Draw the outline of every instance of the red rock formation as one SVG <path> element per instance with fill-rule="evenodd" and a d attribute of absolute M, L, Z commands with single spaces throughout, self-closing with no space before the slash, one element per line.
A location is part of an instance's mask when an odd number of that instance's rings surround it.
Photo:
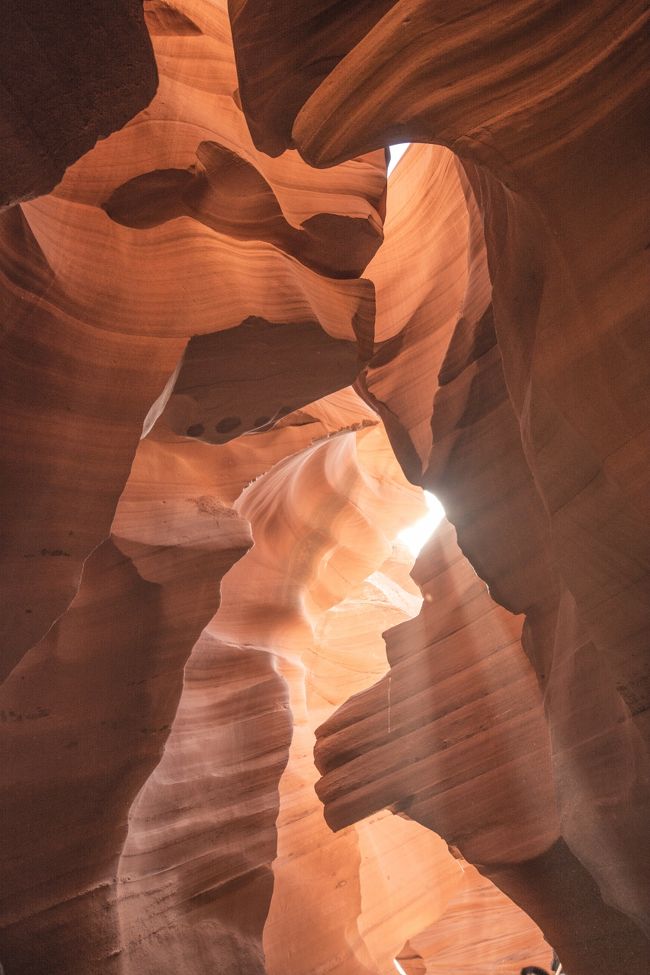
<path fill-rule="evenodd" d="M 443 916 L 429 929 L 412 939 L 398 958 L 407 975 L 446 975 L 451 970 L 480 975 L 488 971 L 497 975 L 508 975 L 526 965 L 535 964 L 546 970 L 549 965 L 549 949 L 530 919 L 520 911 L 496 888 L 469 865 L 463 863 L 463 881 L 461 889 L 449 903 Z"/>
<path fill-rule="evenodd" d="M 156 87 L 156 70 L 148 31 L 144 25 L 141 0 L 70 0 L 62 5 L 32 0 L 3 3 L 3 31 L 0 73 L 3 96 L 0 111 L 0 170 L 2 177 L 0 208 L 46 193 L 61 179 L 66 168 L 96 143 L 124 125 L 153 98 Z"/>
<path fill-rule="evenodd" d="M 640 259 L 643 247 L 636 190 L 643 166 L 641 38 L 646 15 L 640 3 L 558 6 L 508 3 L 494 20 L 479 3 L 452 15 L 438 5 L 403 2 L 376 13 L 371 31 L 322 67 L 320 85 L 301 63 L 286 63 L 279 44 L 267 58 L 301 96 L 290 136 L 309 160 L 321 165 L 390 141 L 434 141 L 452 148 L 463 164 L 456 178 L 475 194 L 483 220 L 492 291 L 479 301 L 480 262 L 470 246 L 465 297 L 451 296 L 435 320 L 455 327 L 434 407 L 430 360 L 412 358 L 408 388 L 432 391 L 419 413 L 411 398 L 387 386 L 381 398 L 390 434 L 410 475 L 440 491 L 457 526 L 461 544 L 497 598 L 510 610 L 527 613 L 524 644 L 547 692 L 556 792 L 569 851 L 557 846 L 544 867 L 501 882 L 520 898 L 536 874 L 550 887 L 534 895 L 550 901 L 556 887 L 579 888 L 584 867 L 594 877 L 606 902 L 647 926 L 648 863 L 636 855 L 648 814 L 647 693 L 640 652 L 648 630 L 647 477 L 638 467 L 646 425 L 639 418 L 639 390 L 647 390 L 647 359 L 639 327 L 644 292 Z M 616 963 L 625 951 L 633 965 L 645 967 L 648 946 L 614 913 L 609 914 Z M 570 923 L 575 971 L 590 951 L 602 962 L 592 919 L 582 937 Z M 251 79 L 245 110 L 279 135 L 286 130 L 269 118 Z M 317 22 L 323 48 L 345 24 L 345 14 L 334 8 Z M 266 14 L 250 2 L 235 21 L 235 34 L 263 20 Z M 406 351 L 407 337 L 378 354 L 385 373 Z M 410 233 L 422 243 L 424 231 L 419 199 L 413 207 Z M 610 381 L 612 365 L 633 355 L 626 377 Z M 410 269 L 396 258 L 389 273 L 407 282 Z M 431 415 L 434 448 L 428 451 L 423 422 Z M 588 903 L 595 889 L 586 875 L 579 899 Z M 499 452 L 488 450 L 487 428 Z M 412 315 L 409 332 L 415 336 L 418 318 Z M 613 163 L 612 145 L 623 147 Z M 579 697 L 595 703 L 576 708 Z M 433 261 L 442 245 L 433 241 Z"/>
<path fill-rule="evenodd" d="M 332 338 L 367 341 L 373 327 L 372 285 L 357 278 L 335 279 L 313 270 L 276 246 L 277 233 L 265 223 L 272 187 L 278 184 L 277 197 L 292 225 L 310 222 L 311 233 L 304 232 L 311 249 L 332 230 L 328 218 L 356 230 L 337 244 L 336 274 L 368 252 L 369 237 L 380 243 L 385 172 L 383 152 L 341 167 L 334 180 L 314 171 L 295 155 L 281 168 L 256 153 L 233 95 L 237 86 L 225 12 L 205 1 L 189 8 L 197 30 L 178 34 L 176 21 L 154 36 L 160 76 L 158 92 L 150 108 L 71 167 L 54 193 L 6 213 L 1 251 L 7 320 L 12 323 L 6 338 L 1 408 L 7 445 L 7 472 L 1 487 L 8 517 L 2 565 L 9 584 L 3 621 L 3 668 L 10 668 L 66 608 L 78 587 L 82 562 L 107 534 L 148 412 L 177 363 L 190 336 L 232 328 L 251 316 L 286 325 L 319 324 Z M 137 173 L 192 167 L 206 136 L 261 168 L 257 182 L 268 188 L 261 196 L 257 240 L 230 235 L 226 224 L 220 232 L 191 216 L 170 220 L 164 211 L 158 226 L 134 229 L 113 221 L 103 209 Z M 230 215 L 230 226 L 252 220 L 246 186 Z M 334 389 L 349 384 L 348 373 L 335 379 Z M 162 29 L 153 3 L 154 31 Z M 325 392 L 321 384 L 303 403 Z M 234 400 L 226 415 L 238 414 Z"/>
<path fill-rule="evenodd" d="M 127 835 L 127 816 L 135 796 L 160 761 L 180 699 L 184 667 L 193 645 L 218 606 L 220 577 L 252 545 L 248 525 L 221 499 L 218 487 L 204 467 L 188 465 L 185 454 L 158 451 L 155 443 L 144 442 L 117 511 L 110 538 L 99 546 L 85 563 L 82 583 L 67 612 L 25 656 L 2 685 L 3 747 L 3 921 L 2 960 L 8 972 L 93 972 L 101 961 L 108 971 L 119 971 L 120 939 L 114 910 L 117 866 Z"/>
<path fill-rule="evenodd" d="M 0 261 L 4 316 L 0 410 L 3 427 L 3 593 L 0 961 L 9 975 L 389 974 L 396 958 L 408 975 L 453 971 L 515 975 L 524 964 L 548 965 L 553 942 L 569 975 L 589 975 L 600 968 L 647 971 L 650 870 L 644 844 L 650 805 L 645 649 L 648 630 L 647 348 L 643 328 L 643 29 L 648 17 L 641 2 L 446 4 L 422 0 L 301 4 L 291 0 L 147 0 L 113 5 L 94 0 L 57 9 L 30 2 L 7 12 L 3 65 Z M 413 569 L 396 535 L 423 510 L 415 484 L 439 494 L 448 517 Z M 412 145 L 386 189 L 386 145 L 408 139 Z"/>

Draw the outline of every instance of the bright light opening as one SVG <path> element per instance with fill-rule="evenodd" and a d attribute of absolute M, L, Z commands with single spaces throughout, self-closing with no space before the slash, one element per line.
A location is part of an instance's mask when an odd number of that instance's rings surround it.
<path fill-rule="evenodd" d="M 438 499 L 433 494 L 424 490 L 424 499 L 428 509 L 426 515 L 412 525 L 402 530 L 397 536 L 398 540 L 404 543 L 413 555 L 417 556 L 445 515 L 444 508 Z"/>
<path fill-rule="evenodd" d="M 406 143 L 407 144 L 397 144 L 389 147 L 390 153 L 390 160 L 387 169 L 387 176 L 389 176 L 392 172 L 410 144 Z"/>
<path fill-rule="evenodd" d="M 397 972 L 401 975 L 407 975 L 407 973 L 406 972 L 397 959 L 394 959 L 393 962 Z"/>

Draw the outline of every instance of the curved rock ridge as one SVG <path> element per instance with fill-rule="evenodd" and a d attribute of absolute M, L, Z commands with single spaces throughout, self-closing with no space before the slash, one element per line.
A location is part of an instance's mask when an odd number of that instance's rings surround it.
<path fill-rule="evenodd" d="M 119 863 L 117 906 L 124 959 L 120 972 L 212 971 L 216 959 L 223 974 L 265 973 L 260 933 L 265 920 L 273 886 L 270 864 L 276 854 L 277 790 L 272 789 L 287 761 L 292 725 L 286 684 L 275 668 L 272 655 L 255 647 L 226 645 L 205 631 L 196 643 L 185 669 L 183 693 L 163 756 L 131 809 L 128 834 Z"/>
<path fill-rule="evenodd" d="M 159 170 L 136 177 L 119 187 L 103 205 L 110 218 L 126 226 L 141 229 L 155 227 L 177 217 L 190 217 L 220 234 L 239 240 L 264 240 L 312 269 L 337 278 L 356 277 L 362 272 L 379 245 L 377 230 L 368 219 L 344 216 L 332 213 L 317 213 L 305 220 L 299 228 L 294 228 L 285 217 L 271 187 L 255 167 L 234 152 L 214 142 L 204 141 L 197 148 L 197 163 L 188 170 L 178 169 Z"/>
<path fill-rule="evenodd" d="M 221 578 L 252 544 L 248 521 L 232 507 L 245 485 L 284 456 L 308 447 L 312 440 L 371 423 L 369 409 L 350 391 L 311 407 L 310 423 L 286 423 L 257 437 L 264 442 L 251 452 L 245 439 L 219 447 L 172 435 L 162 419 L 140 446 L 113 521 L 111 536 L 86 562 L 81 586 L 68 611 L 44 639 L 29 650 L 2 686 L 3 766 L 11 771 L 3 781 L 3 888 L 1 958 L 8 971 L 57 973 L 107 971 L 172 971 L 177 957 L 194 950 L 196 971 L 212 969 L 214 957 L 231 958 L 234 972 L 245 958 L 262 970 L 261 934 L 271 889 L 278 779 L 287 759 L 291 728 L 286 687 L 268 652 L 199 636 L 219 605 Z M 230 783 L 230 798 L 209 786 L 215 776 L 222 784 L 226 765 L 241 767 Z M 160 927 L 165 919 L 172 931 L 186 924 L 192 935 L 161 944 Z M 257 799 L 250 797 L 249 775 L 266 761 L 270 770 L 260 780 Z M 393 460 L 396 492 L 413 496 Z M 214 836 L 222 834 L 224 857 L 218 857 Z M 242 733 L 235 737 L 231 721 L 240 714 Z M 259 851 L 250 846 L 251 829 L 257 830 Z M 269 722 L 266 737 L 258 738 L 262 720 Z M 220 808 L 223 829 L 204 824 L 217 822 Z M 250 900 L 258 905 L 253 912 L 242 910 Z M 247 883 L 238 905 L 235 892 Z M 214 766 L 205 765 L 207 753 L 213 754 Z M 220 752 L 218 726 L 225 730 Z M 225 905 L 220 926 L 218 901 Z M 241 850 L 237 861 L 233 837 Z"/>
<path fill-rule="evenodd" d="M 381 426 L 313 445 L 306 453 L 283 461 L 245 491 L 236 508 L 250 520 L 256 545 L 225 579 L 222 604 L 209 629 L 226 639 L 268 646 L 288 684 L 293 722 L 293 737 L 287 768 L 281 779 L 277 858 L 273 861 L 274 888 L 263 940 L 268 973 L 280 975 L 289 967 L 306 975 L 326 970 L 346 975 L 389 971 L 404 942 L 418 930 L 423 931 L 439 919 L 464 878 L 445 844 L 413 823 L 379 812 L 334 834 L 328 830 L 313 787 L 317 777 L 310 758 L 315 725 L 350 693 L 359 693 L 386 669 L 382 630 L 415 614 L 422 598 L 406 573 L 410 559 L 405 549 L 388 543 L 404 519 L 404 504 L 417 494 L 403 482 Z M 523 937 L 525 960 L 534 962 L 536 946 L 529 934 Z M 287 503 L 276 503 L 280 483 Z M 528 922 L 539 943 L 541 934 Z"/>
<path fill-rule="evenodd" d="M 9 582 L 3 624 L 3 672 L 9 671 L 27 647 L 40 639 L 71 601 L 78 587 L 83 561 L 108 534 L 117 501 L 124 486 L 147 412 L 176 366 L 189 337 L 233 328 L 252 316 L 273 323 L 323 329 L 330 336 L 366 347 L 372 340 L 374 295 L 371 284 L 357 276 L 381 240 L 385 187 L 385 155 L 383 151 L 340 166 L 331 179 L 308 166 L 294 153 L 279 161 L 264 159 L 254 148 L 234 95 L 237 85 L 225 7 L 205 1 L 183 5 L 147 4 L 147 15 L 152 17 L 160 83 L 151 106 L 71 166 L 54 192 L 4 214 L 0 245 L 7 323 L 1 408 L 7 445 L 2 499 L 8 513 L 3 566 Z M 129 227 L 110 218 L 111 200 L 125 221 L 129 187 L 149 174 L 185 171 L 199 165 L 202 171 L 185 175 L 198 186 L 187 214 L 169 219 L 169 186 L 137 197 L 138 206 L 156 215 Z M 348 370 L 301 399 L 303 404 L 351 382 Z M 189 18 L 197 29 L 187 32 L 183 18 Z M 207 173 L 213 173 L 217 185 L 210 191 Z M 312 334 L 303 339 L 314 349 Z"/>
<path fill-rule="evenodd" d="M 375 352 L 362 376 L 363 385 L 387 426 L 399 461 L 412 481 L 422 484 L 433 446 L 432 414 L 437 384 L 434 377 L 442 370 L 455 330 L 469 332 L 466 342 L 472 347 L 472 328 L 489 305 L 491 291 L 480 215 L 463 170 L 452 153 L 440 146 L 412 146 L 393 176 L 385 227 L 385 243 L 367 268 L 367 276 L 374 282 L 376 293 Z M 409 384 L 402 381 L 405 374 L 411 378 Z"/>
<path fill-rule="evenodd" d="M 554 782 L 565 842 L 543 866 L 560 886 L 565 872 L 589 901 L 593 876 L 604 900 L 648 931 L 648 863 L 636 855 L 648 814 L 647 671 L 642 659 L 649 628 L 648 468 L 641 462 L 647 437 L 648 346 L 640 326 L 647 301 L 638 185 L 645 185 L 643 42 L 648 13 L 640 3 L 534 4 L 521 0 L 503 5 L 495 19 L 483 4 L 465 4 L 461 15 L 434 4 L 404 0 L 390 8 L 362 9 L 355 24 L 365 26 L 361 37 L 346 23 L 347 13 L 333 5 L 314 24 L 321 46 L 333 56 L 318 65 L 284 57 L 280 30 L 263 68 L 267 82 L 276 72 L 294 93 L 292 127 L 269 114 L 250 63 L 244 108 L 252 121 L 320 166 L 397 140 L 436 143 L 453 151 L 460 161 L 439 184 L 437 202 L 460 190 L 468 197 L 469 241 L 458 246 L 457 291 L 441 296 L 427 338 L 448 322 L 438 357 L 406 356 L 417 341 L 418 318 L 403 296 L 417 294 L 413 306 L 429 301 L 421 260 L 437 269 L 454 247 L 444 247 L 417 196 L 408 214 L 386 218 L 409 227 L 425 258 L 401 264 L 397 250 L 384 271 L 376 255 L 379 322 L 383 276 L 391 314 L 410 318 L 402 336 L 378 353 L 380 368 L 390 377 L 392 358 L 411 367 L 378 396 L 372 359 L 365 378 L 382 411 L 392 441 L 408 476 L 442 495 L 462 546 L 497 600 L 511 612 L 526 614 L 523 643 L 545 692 Z M 250 2 L 234 5 L 234 41 L 282 11 Z M 636 971 L 647 966 L 648 943 L 622 920 L 616 938 Z M 587 933 L 568 970 L 601 960 L 598 936 Z M 415 173 L 421 150 L 410 150 L 396 174 L 396 181 Z M 453 226 L 440 207 L 440 226 L 452 241 Z M 576 856 L 581 867 L 562 866 L 567 856 Z M 329 48 L 340 32 L 351 42 Z"/>
<path fill-rule="evenodd" d="M 93 972 L 100 963 L 108 971 L 119 971 L 120 938 L 115 911 L 117 867 L 127 834 L 127 818 L 132 801 L 160 761 L 181 696 L 184 665 L 198 637 L 219 604 L 219 580 L 252 543 L 248 524 L 219 495 L 218 482 L 199 466 L 191 466 L 181 450 L 162 458 L 155 442 L 144 441 L 116 513 L 110 538 L 97 547 L 85 563 L 82 583 L 67 612 L 23 658 L 2 685 L 3 747 L 2 924 L 1 959 L 8 972 Z"/>
<path fill-rule="evenodd" d="M 444 975 L 455 968 L 472 975 L 482 975 L 487 971 L 496 975 L 510 975 L 525 966 L 536 965 L 547 971 L 550 967 L 551 950 L 530 919 L 520 911 L 493 885 L 468 864 L 463 863 L 463 883 L 457 894 L 449 903 L 445 912 L 436 924 L 412 939 L 398 958 L 407 975 Z"/>
<path fill-rule="evenodd" d="M 466 2 L 453 6 L 430 0 L 300 4 L 293 0 L 93 0 L 59 9 L 32 0 L 7 10 L 2 67 L 0 237 L 2 479 L 2 661 L 0 665 L 0 967 L 9 975 L 341 975 L 517 974 L 525 964 L 549 968 L 552 944 L 569 975 L 608 970 L 645 975 L 650 957 L 650 864 L 645 853 L 650 803 L 647 646 L 650 623 L 647 292 L 646 7 L 639 0 Z M 422 486 L 441 499 L 447 515 L 413 565 L 398 533 L 424 514 Z M 388 182 L 386 146 L 412 143 Z"/>
<path fill-rule="evenodd" d="M 316 761 L 323 777 L 317 786 L 329 824 L 337 830 L 386 806 L 440 833 L 535 918 L 572 970 L 604 960 L 613 965 L 618 957 L 635 967 L 645 959 L 644 939 L 632 923 L 604 905 L 595 883 L 561 838 L 561 820 L 554 813 L 552 751 L 535 674 L 520 645 L 521 621 L 494 603 L 483 584 L 456 545 L 452 527 L 441 528 L 420 557 L 414 572 L 425 598 L 419 617 L 387 631 L 386 638 L 391 669 L 381 682 L 352 698 L 317 731 Z"/>
<path fill-rule="evenodd" d="M 453 528 L 447 525 L 437 533 L 418 561 L 417 570 L 425 598 L 420 617 L 386 633 L 390 673 L 366 693 L 374 698 L 372 704 L 359 694 L 338 711 L 318 733 L 316 761 L 324 776 L 319 788 L 330 824 L 336 827 L 353 821 L 355 803 L 362 802 L 366 814 L 386 804 L 432 823 L 474 863 L 500 862 L 504 848 L 515 861 L 526 860 L 547 848 L 558 837 L 558 821 L 537 815 L 536 809 L 553 807 L 548 742 L 537 682 L 520 644 L 521 621 L 494 603 L 478 576 L 456 546 Z M 477 771 L 491 779 L 481 790 L 481 803 L 467 801 L 474 792 Z M 522 766 L 531 768 L 530 783 L 522 789 Z M 379 800 L 372 792 L 378 788 L 384 793 Z"/>
<path fill-rule="evenodd" d="M 113 522 L 111 537 L 87 561 L 81 586 L 70 608 L 43 641 L 30 650 L 3 685 L 3 760 L 16 773 L 3 782 L 3 812 L 10 827 L 4 835 L 1 957 L 8 972 L 133 972 L 212 971 L 216 957 L 223 972 L 284 971 L 288 943 L 294 943 L 300 971 L 315 971 L 336 956 L 340 972 L 385 970 L 406 939 L 436 920 L 459 885 L 458 868 L 437 836 L 383 814 L 342 834 L 329 833 L 314 791 L 310 744 L 314 726 L 351 692 L 369 684 L 386 666 L 380 629 L 416 612 L 420 601 L 407 573 L 406 550 L 393 551 L 391 539 L 399 527 L 422 511 L 419 492 L 404 480 L 376 416 L 352 391 L 344 391 L 284 418 L 274 428 L 218 446 L 171 433 L 164 413 L 139 449 Z M 219 578 L 250 547 L 249 519 L 256 537 L 255 558 L 230 577 L 222 609 L 197 639 L 219 602 Z M 321 909 L 323 856 L 338 864 L 330 912 Z M 361 673 L 346 651 L 352 616 L 367 662 Z M 287 532 L 283 522 L 303 518 L 311 525 L 313 509 L 322 511 L 316 530 Z M 308 932 L 298 921 L 310 899 L 314 923 Z M 285 485 L 284 505 L 278 503 L 278 484 Z"/>

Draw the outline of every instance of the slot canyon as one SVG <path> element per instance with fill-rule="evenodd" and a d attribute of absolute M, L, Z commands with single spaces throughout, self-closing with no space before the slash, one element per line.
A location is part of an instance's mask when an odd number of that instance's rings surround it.
<path fill-rule="evenodd" d="M 647 975 L 650 970 L 650 344 L 648 340 L 649 8 L 638 0 L 121 0 L 4 0 L 0 50 L 0 233 L 2 478 L 0 721 L 0 970 L 3 975 L 396 975 Z"/>

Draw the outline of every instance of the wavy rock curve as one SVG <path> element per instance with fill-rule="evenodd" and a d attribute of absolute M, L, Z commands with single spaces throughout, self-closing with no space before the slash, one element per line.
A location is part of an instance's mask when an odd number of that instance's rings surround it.
<path fill-rule="evenodd" d="M 0 729 L 3 760 L 0 961 L 9 975 L 171 974 L 388 975 L 399 964 L 410 975 L 452 970 L 510 975 L 526 964 L 549 966 L 552 943 L 569 975 L 589 975 L 603 965 L 639 975 L 647 970 L 650 874 L 644 843 L 650 804 L 646 645 L 650 628 L 646 341 L 644 59 L 647 12 L 639 0 L 445 5 L 427 0 L 301 4 L 288 0 L 153 0 L 69 5 L 57 12 L 31 1 L 7 13 L 3 68 L 0 271 L 3 316 L 0 403 L 3 431 L 2 643 Z M 424 514 L 420 486 L 441 497 L 447 516 L 412 568 L 399 531 Z M 387 145 L 414 142 L 387 183 Z"/>

